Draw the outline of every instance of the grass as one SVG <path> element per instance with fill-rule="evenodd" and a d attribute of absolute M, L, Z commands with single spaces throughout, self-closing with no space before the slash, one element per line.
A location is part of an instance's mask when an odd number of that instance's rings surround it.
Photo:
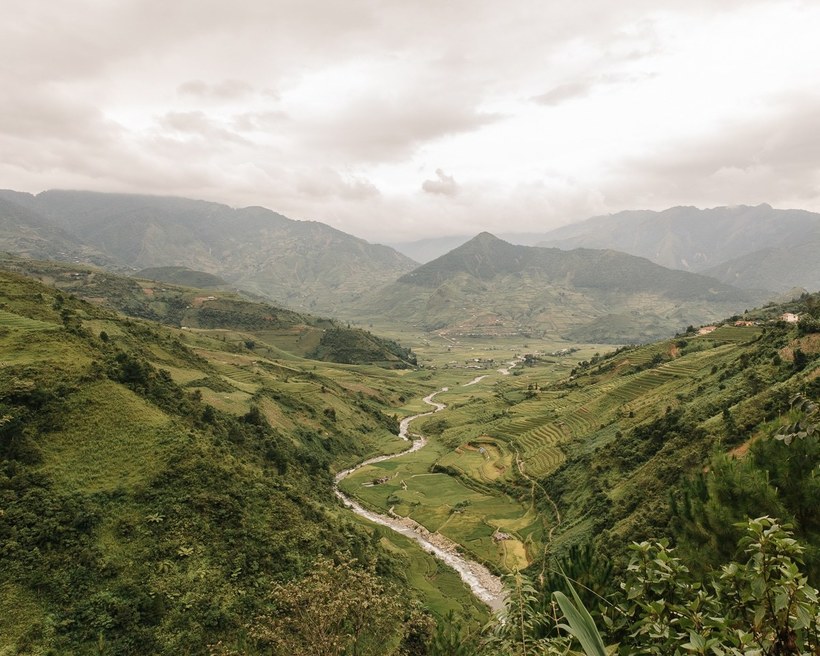
<path fill-rule="evenodd" d="M 33 319 L 16 314 L 16 313 L 0 310 L 0 327 L 7 328 L 18 331 L 24 331 L 26 332 L 33 331 L 54 330 L 62 327 L 57 324 Z"/>
<path fill-rule="evenodd" d="M 494 479 L 486 474 L 487 461 L 480 452 L 461 449 L 461 454 L 454 454 L 442 443 L 432 437 L 425 448 L 412 454 L 362 468 L 341 483 L 343 489 L 373 507 L 385 512 L 392 506 L 397 514 L 409 516 L 432 531 L 438 531 L 463 546 L 479 559 L 503 568 L 508 560 L 491 537 L 496 528 L 523 528 L 539 522 L 527 506 L 494 490 L 481 491 L 446 473 L 435 473 L 431 471 L 434 465 L 463 464 L 465 473 L 490 484 Z M 511 453 L 490 445 L 501 460 L 506 460 L 507 468 L 512 465 Z M 372 480 L 387 476 L 388 482 L 377 485 L 369 485 Z M 460 456 L 467 455 L 463 463 L 459 463 Z"/>
<path fill-rule="evenodd" d="M 23 643 L 25 634 L 32 632 L 36 632 L 47 619 L 46 611 L 38 601 L 35 595 L 21 587 L 12 583 L 0 583 L 0 655 L 5 656 L 20 653 L 26 653 Z"/>
<path fill-rule="evenodd" d="M 168 445 L 178 438 L 182 429 L 176 428 L 162 411 L 120 386 L 106 380 L 87 386 L 72 397 L 69 411 L 60 430 L 51 434 L 41 447 L 43 459 L 42 470 L 58 484 L 66 488 L 94 492 L 112 491 L 119 489 L 132 490 L 142 485 L 164 466 Z"/>
<path fill-rule="evenodd" d="M 756 326 L 721 326 L 714 331 L 704 336 L 707 339 L 721 342 L 742 343 L 749 342 L 755 339 L 762 333 L 762 329 Z"/>

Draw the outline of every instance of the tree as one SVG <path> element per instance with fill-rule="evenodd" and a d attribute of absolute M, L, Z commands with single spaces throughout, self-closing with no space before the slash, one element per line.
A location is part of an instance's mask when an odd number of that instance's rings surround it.
<path fill-rule="evenodd" d="M 310 654 L 314 656 L 337 656 L 344 654 L 359 656 L 398 654 L 405 631 L 405 605 L 396 590 L 388 586 L 370 569 L 363 569 L 353 561 L 334 562 L 321 557 L 305 578 L 278 585 L 273 589 L 270 600 L 272 608 L 270 614 L 258 617 L 251 628 L 251 634 L 260 648 L 271 650 L 273 654 Z"/>

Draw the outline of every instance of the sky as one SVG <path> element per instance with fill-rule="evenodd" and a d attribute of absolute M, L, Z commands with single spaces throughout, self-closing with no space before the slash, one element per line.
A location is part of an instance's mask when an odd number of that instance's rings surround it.
<path fill-rule="evenodd" d="M 631 209 L 663 209 L 675 205 L 714 206 L 764 203 L 820 212 L 820 0 L 504 0 L 344 0 L 0 0 L 0 187 L 32 192 L 55 188 L 186 196 L 238 206 L 262 205 L 296 219 L 317 220 L 366 239 L 388 243 L 455 234 L 539 232 L 596 215 Z"/>

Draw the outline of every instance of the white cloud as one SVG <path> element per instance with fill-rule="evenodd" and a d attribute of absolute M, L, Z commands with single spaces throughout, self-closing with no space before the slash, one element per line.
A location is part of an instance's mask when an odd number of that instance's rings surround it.
<path fill-rule="evenodd" d="M 422 184 L 422 188 L 426 193 L 448 196 L 453 196 L 458 193 L 458 186 L 453 176 L 446 175 L 440 168 L 435 171 L 436 179 L 427 179 Z"/>
<path fill-rule="evenodd" d="M 0 57 L 13 64 L 0 70 L 0 141 L 2 186 L 37 191 L 54 186 L 195 196 L 235 204 L 262 204 L 295 217 L 323 220 L 357 234 L 386 240 L 397 231 L 406 239 L 434 234 L 544 229 L 589 215 L 628 208 L 763 201 L 820 210 L 820 146 L 815 123 L 820 103 L 809 91 L 820 74 L 820 5 L 774 0 L 633 0 L 629 3 L 583 0 L 562 7 L 533 0 L 514 0 L 503 7 L 488 0 L 460 0 L 434 4 L 403 1 L 243 0 L 228 4 L 214 0 L 123 0 L 118 3 L 29 1 L 0 23 Z"/>

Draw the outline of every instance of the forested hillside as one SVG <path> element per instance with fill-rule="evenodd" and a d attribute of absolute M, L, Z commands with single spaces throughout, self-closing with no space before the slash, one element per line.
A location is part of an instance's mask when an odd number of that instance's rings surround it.
<path fill-rule="evenodd" d="M 458 579 L 421 556 L 410 565 L 396 547 L 384 549 L 380 531 L 364 527 L 338 508 L 333 495 L 331 471 L 375 453 L 401 448 L 394 408 L 421 389 L 383 372 L 315 363 L 307 366 L 270 359 L 208 331 L 181 331 L 130 319 L 13 273 L 0 273 L 0 458 L 0 643 L 5 653 L 116 654 L 207 653 L 207 645 L 285 644 L 296 635 L 275 617 L 290 602 L 288 582 L 310 573 L 321 554 L 334 558 L 319 581 L 308 578 L 299 586 L 302 591 L 329 584 L 337 591 L 371 596 L 376 607 L 360 609 L 356 640 L 396 646 L 414 631 L 429 631 L 430 620 L 413 609 L 406 583 L 418 566 L 427 567 L 431 595 L 442 585 L 458 590 Z"/>
<path fill-rule="evenodd" d="M 691 644 L 711 640 L 728 655 L 741 627 L 773 644 L 808 644 L 818 606 L 810 598 L 820 570 L 819 480 L 820 298 L 808 294 L 786 305 L 770 305 L 701 329 L 690 327 L 670 340 L 593 355 L 583 360 L 565 350 L 523 353 L 514 366 L 468 381 L 470 370 L 429 368 L 406 375 L 370 365 L 341 365 L 384 343 L 331 322 L 316 325 L 309 341 L 306 317 L 237 297 L 96 273 L 77 266 L 7 262 L 43 281 L 6 271 L 0 275 L 0 551 L 0 636 L 8 653 L 123 654 L 260 654 L 271 653 L 474 654 L 563 653 L 567 644 L 552 592 L 571 594 L 567 574 L 607 643 L 621 643 L 619 654 L 674 653 L 687 638 Z M 431 445 L 411 456 L 375 464 L 345 480 L 345 491 L 377 511 L 404 516 L 457 542 L 464 553 L 509 576 L 508 619 L 478 632 L 476 620 L 487 616 L 456 575 L 400 536 L 355 518 L 333 496 L 333 473 L 375 454 L 395 452 L 407 446 L 395 438 L 399 417 L 419 411 L 411 400 L 452 382 L 438 397 L 448 408 L 416 424 Z M 760 610 L 766 622 L 786 622 L 782 640 L 754 623 L 762 590 L 781 590 L 794 603 L 784 617 Z M 731 596 L 754 578 L 756 548 L 783 565 L 741 601 Z M 692 616 L 692 602 L 709 607 L 710 620 L 681 627 L 676 618 Z M 671 627 L 657 650 L 644 652 L 651 626 Z M 166 325 L 115 313 L 106 303 L 159 319 Z M 656 614 L 658 602 L 680 609 Z M 746 527 L 750 517 L 777 517 Z M 327 349 L 339 363 L 321 362 Z M 524 623 L 510 633 L 514 616 Z"/>
<path fill-rule="evenodd" d="M 153 279 L 137 279 L 83 266 L 5 256 L 0 261 L 7 269 L 21 272 L 68 293 L 72 293 L 92 302 L 104 304 L 132 317 L 146 319 L 178 328 L 219 330 L 221 339 L 243 346 L 254 352 L 291 359 L 300 357 L 349 364 L 374 364 L 390 368 L 405 368 L 415 364 L 415 357 L 411 351 L 392 341 L 336 321 L 278 307 L 246 293 L 210 287 L 199 289 L 168 283 L 162 284 Z M 185 271 L 173 271 L 192 283 L 213 282 L 207 273 Z"/>

